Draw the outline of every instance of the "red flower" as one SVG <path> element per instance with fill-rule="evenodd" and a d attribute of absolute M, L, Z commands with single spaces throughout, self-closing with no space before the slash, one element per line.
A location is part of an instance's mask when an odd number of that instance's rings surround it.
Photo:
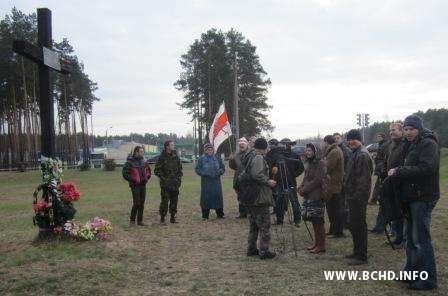
<path fill-rule="evenodd" d="M 34 204 L 33 205 L 33 210 L 36 212 L 42 211 L 52 207 L 52 203 L 47 203 L 46 201 L 42 200 Z"/>
<path fill-rule="evenodd" d="M 81 194 L 79 190 L 77 189 L 73 183 L 62 183 L 59 185 L 59 189 L 62 194 L 63 198 L 67 201 L 70 202 L 79 200 L 81 198 Z"/>

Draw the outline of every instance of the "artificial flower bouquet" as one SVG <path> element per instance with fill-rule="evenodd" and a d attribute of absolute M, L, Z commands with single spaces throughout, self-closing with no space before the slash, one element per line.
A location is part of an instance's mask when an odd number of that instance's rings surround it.
<path fill-rule="evenodd" d="M 78 224 L 73 221 L 68 221 L 64 226 L 62 232 L 67 235 L 76 239 L 89 241 L 96 240 L 110 240 L 112 233 L 112 224 L 107 220 L 97 217 L 95 217 L 88 222 L 84 224 Z"/>

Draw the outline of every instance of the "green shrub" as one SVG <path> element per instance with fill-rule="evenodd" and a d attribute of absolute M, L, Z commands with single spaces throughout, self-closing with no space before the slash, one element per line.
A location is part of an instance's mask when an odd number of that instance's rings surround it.
<path fill-rule="evenodd" d="M 90 170 L 91 166 L 90 167 L 90 163 L 84 162 L 80 165 L 79 166 L 80 171 L 86 171 Z"/>
<path fill-rule="evenodd" d="M 105 159 L 103 162 L 103 169 L 106 171 L 114 171 L 116 167 L 116 164 L 114 159 Z"/>

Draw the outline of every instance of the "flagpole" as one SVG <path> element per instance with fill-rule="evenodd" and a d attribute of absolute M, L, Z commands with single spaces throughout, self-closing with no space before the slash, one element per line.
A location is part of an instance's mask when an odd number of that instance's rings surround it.
<path fill-rule="evenodd" d="M 235 137 L 238 141 L 239 137 L 239 106 L 238 89 L 237 64 L 237 53 L 235 53 L 233 66 L 234 74 L 234 92 L 233 96 L 234 110 L 234 123 L 233 121 L 235 133 Z M 236 146 L 236 142 L 235 145 L 235 149 L 239 149 Z"/>
<path fill-rule="evenodd" d="M 231 135 L 228 139 L 228 141 L 230 149 L 230 154 L 233 154 L 234 153 L 233 150 L 232 146 L 233 148 L 231 141 L 232 137 Z"/>

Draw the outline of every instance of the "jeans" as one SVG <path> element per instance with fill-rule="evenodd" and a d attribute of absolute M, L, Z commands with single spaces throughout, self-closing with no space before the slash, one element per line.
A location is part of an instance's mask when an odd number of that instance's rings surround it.
<path fill-rule="evenodd" d="M 146 196 L 146 185 L 135 185 L 137 186 L 132 186 L 131 189 L 133 200 L 133 205 L 131 211 L 130 217 L 130 221 L 135 222 L 136 217 L 137 215 L 137 222 L 140 223 L 142 222 L 143 218 L 144 205 Z"/>
<path fill-rule="evenodd" d="M 404 233 L 405 224 L 403 219 L 395 221 L 392 222 L 392 230 L 395 236 L 395 243 L 400 243 L 405 242 L 406 239 Z"/>
<path fill-rule="evenodd" d="M 437 286 L 437 279 L 435 258 L 434 253 L 434 249 L 432 244 L 430 232 L 431 222 L 431 214 L 436 202 L 427 202 L 420 201 L 416 202 L 411 202 L 408 209 L 409 213 L 407 228 L 406 257 L 406 264 L 404 268 L 405 271 L 426 271 L 429 277 L 425 280 L 418 280 L 418 282 L 431 287 Z"/>
<path fill-rule="evenodd" d="M 294 223 L 300 223 L 301 219 L 300 206 L 297 193 L 297 188 L 292 186 L 287 189 L 285 195 L 281 194 L 282 189 L 278 189 L 277 193 L 276 202 L 276 214 L 277 222 L 283 222 L 284 218 L 285 211 L 287 210 L 288 203 L 286 199 L 286 195 L 289 200 L 291 204 L 294 218 Z"/>

